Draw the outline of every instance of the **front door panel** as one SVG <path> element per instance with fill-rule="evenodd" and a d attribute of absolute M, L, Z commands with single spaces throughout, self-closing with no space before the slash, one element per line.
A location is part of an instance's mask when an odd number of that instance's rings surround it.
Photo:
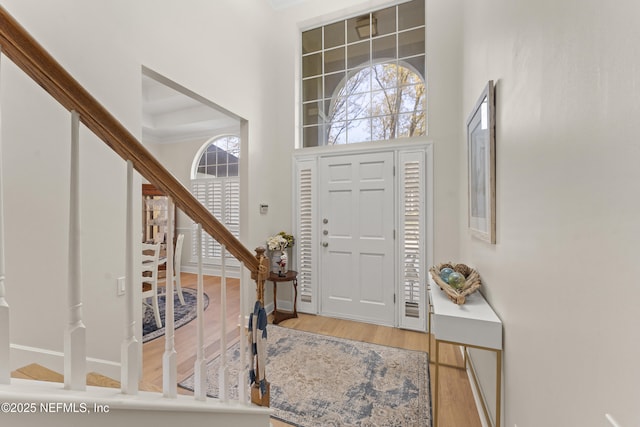
<path fill-rule="evenodd" d="M 394 232 L 393 153 L 358 154 L 338 157 L 325 157 L 320 160 L 320 214 L 321 246 L 320 250 L 321 308 L 322 314 L 388 325 L 394 324 Z"/>

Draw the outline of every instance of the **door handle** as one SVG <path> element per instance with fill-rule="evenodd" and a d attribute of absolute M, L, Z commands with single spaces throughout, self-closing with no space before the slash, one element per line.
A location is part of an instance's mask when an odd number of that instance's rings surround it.
<path fill-rule="evenodd" d="M 328 242 L 322 242 L 322 246 L 326 248 L 327 246 L 328 248 Z"/>

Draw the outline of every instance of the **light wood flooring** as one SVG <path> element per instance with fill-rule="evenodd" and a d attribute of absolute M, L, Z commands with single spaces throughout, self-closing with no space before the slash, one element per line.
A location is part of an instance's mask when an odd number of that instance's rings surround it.
<path fill-rule="evenodd" d="M 280 326 L 343 338 L 414 350 L 428 351 L 429 334 L 319 316 L 300 314 L 297 319 L 291 319 L 281 322 Z M 481 427 L 480 421 L 466 372 L 462 370 L 440 367 L 440 392 L 439 427 Z M 209 307 L 205 312 L 205 341 L 207 343 L 206 356 L 209 360 L 219 353 L 220 347 L 219 337 L 220 325 L 220 278 L 208 276 L 204 280 L 205 290 L 210 299 Z M 196 322 L 194 321 L 175 331 L 175 338 L 178 361 L 178 381 L 192 375 L 196 352 Z M 162 355 L 164 351 L 164 339 L 160 338 L 143 345 L 143 381 L 162 388 Z M 227 278 L 227 295 L 229 303 L 227 310 L 227 323 L 234 326 L 227 336 L 228 343 L 234 342 L 239 336 L 238 323 L 239 305 L 230 303 L 239 299 L 239 281 Z M 448 345 L 441 344 L 441 359 L 444 363 L 460 365 L 464 362 L 458 349 Z M 182 286 L 196 289 L 196 275 L 187 273 L 182 273 Z M 284 427 L 289 425 L 277 420 L 272 420 L 273 427 Z M 432 395 L 434 389 L 433 366 L 431 364 L 431 381 Z M 192 394 L 191 392 L 178 388 L 180 394 Z M 432 341 L 432 353 L 435 346 Z"/>
<path fill-rule="evenodd" d="M 429 341 L 429 334 L 344 320 L 304 314 L 299 314 L 299 317 L 281 322 L 280 326 L 326 335 L 413 350 L 428 351 Z M 441 366 L 440 393 L 439 427 L 482 427 L 468 379 L 465 371 Z M 209 305 L 205 313 L 205 342 L 207 343 L 205 353 L 208 360 L 220 353 L 220 278 L 207 275 L 204 280 L 205 293 L 209 296 Z M 162 391 L 162 359 L 165 343 L 163 337 L 143 344 L 143 375 L 140 388 L 152 391 Z M 193 321 L 175 331 L 175 343 L 177 352 L 178 380 L 181 381 L 192 374 L 197 352 L 196 345 L 196 322 Z M 227 279 L 227 320 L 228 328 L 227 341 L 229 345 L 237 341 L 239 334 L 238 322 L 239 306 L 237 302 L 239 298 L 239 280 Z M 63 376 L 38 365 L 32 365 L 12 372 L 12 377 L 63 382 Z M 440 349 L 442 362 L 459 366 L 464 362 L 458 348 L 443 344 Z M 96 374 L 88 374 L 87 384 L 93 385 L 119 387 L 118 382 Z M 182 286 L 196 289 L 196 274 L 182 273 Z M 290 425 L 274 419 L 271 424 L 275 427 L 286 427 Z M 432 395 L 434 389 L 433 366 L 431 364 L 431 383 Z M 189 395 L 193 393 L 178 387 L 179 393 Z M 432 341 L 432 352 L 435 345 Z"/>
<path fill-rule="evenodd" d="M 209 305 L 205 311 L 204 328 L 205 356 L 208 361 L 220 353 L 221 320 L 220 309 L 220 278 L 213 276 L 204 276 L 204 291 L 209 298 Z M 197 352 L 197 322 L 194 320 L 175 331 L 175 346 L 177 353 L 177 377 L 180 382 L 193 373 Z M 165 350 L 165 340 L 163 336 L 143 344 L 143 381 L 162 387 L 162 361 Z M 239 280 L 227 278 L 227 342 L 229 346 L 239 339 Z M 181 287 L 197 289 L 197 275 L 188 273 L 181 273 Z M 178 388 L 178 392 L 182 394 L 194 394 L 186 390 Z"/>

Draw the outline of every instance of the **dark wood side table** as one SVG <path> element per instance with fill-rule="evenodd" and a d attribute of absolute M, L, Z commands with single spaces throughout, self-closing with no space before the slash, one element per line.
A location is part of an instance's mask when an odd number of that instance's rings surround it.
<path fill-rule="evenodd" d="M 297 299 L 297 271 L 290 270 L 282 277 L 277 274 L 278 273 L 270 272 L 267 280 L 273 282 L 273 297 L 274 301 L 273 322 L 275 325 L 284 320 L 292 318 L 297 318 L 297 307 L 296 303 Z M 293 308 L 293 312 L 277 310 L 277 284 L 280 282 L 291 282 L 293 286 L 294 291 Z"/>

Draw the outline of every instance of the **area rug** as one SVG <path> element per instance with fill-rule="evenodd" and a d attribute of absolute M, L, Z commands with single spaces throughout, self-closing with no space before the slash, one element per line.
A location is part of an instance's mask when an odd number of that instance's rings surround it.
<path fill-rule="evenodd" d="M 185 305 L 181 305 L 177 293 L 174 293 L 174 320 L 175 330 L 185 325 L 197 317 L 197 290 L 183 287 L 182 289 Z M 143 317 L 143 343 L 159 338 L 165 334 L 165 287 L 158 287 L 159 296 L 158 300 L 160 315 L 162 322 L 162 327 L 158 329 L 155 319 L 153 309 L 145 305 L 143 307 L 144 312 Z M 204 293 L 204 308 L 206 309 L 209 303 L 209 297 Z"/>
<path fill-rule="evenodd" d="M 266 378 L 271 382 L 271 404 L 275 418 L 297 426 L 310 427 L 345 426 L 428 427 L 432 425 L 431 414 L 429 372 L 427 353 L 400 349 L 320 335 L 276 326 L 268 325 L 268 353 Z M 237 373 L 239 369 L 239 348 L 237 343 L 228 350 L 227 357 L 230 362 L 231 387 L 228 394 L 231 399 L 237 399 Z M 208 364 L 207 394 L 212 397 L 218 396 L 218 357 Z M 178 385 L 193 391 L 194 380 L 193 375 Z"/>

